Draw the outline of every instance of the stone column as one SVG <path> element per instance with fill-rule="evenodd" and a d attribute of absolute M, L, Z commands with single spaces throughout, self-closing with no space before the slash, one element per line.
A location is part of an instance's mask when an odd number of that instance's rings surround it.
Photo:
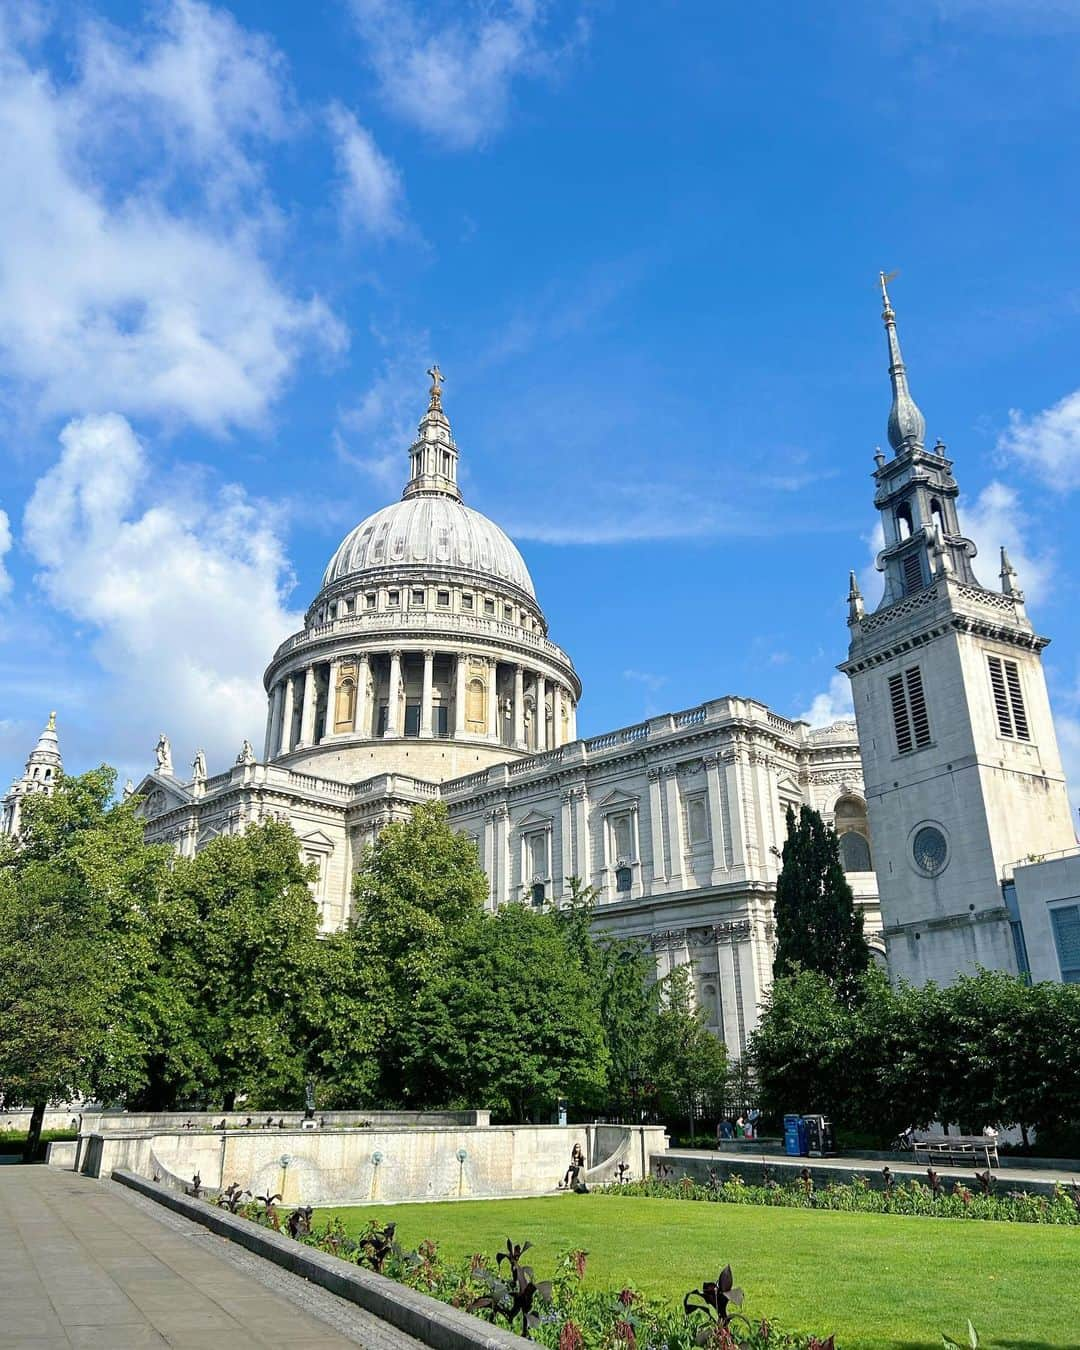
<path fill-rule="evenodd" d="M 576 711 L 576 704 L 571 697 L 570 701 L 569 720 L 569 737 L 571 742 L 577 740 Z"/>
<path fill-rule="evenodd" d="M 676 889 L 681 888 L 683 873 L 682 823 L 676 765 L 664 765 L 663 770 L 665 779 L 666 817 L 670 871 L 668 879 Z"/>
<path fill-rule="evenodd" d="M 465 733 L 465 719 L 467 654 L 459 651 L 456 656 L 455 675 L 454 715 L 453 731 L 455 738 L 459 738 Z"/>
<path fill-rule="evenodd" d="M 369 687 L 371 680 L 369 655 L 365 652 L 359 655 L 357 662 L 357 684 L 354 723 L 354 731 L 366 738 L 371 737 L 373 711 L 369 701 Z"/>
<path fill-rule="evenodd" d="M 560 836 L 561 846 L 561 886 L 563 894 L 569 894 L 569 879 L 574 875 L 572 843 L 572 793 L 568 790 L 562 793 L 561 804 Z"/>
<path fill-rule="evenodd" d="M 429 739 L 432 735 L 433 669 L 434 652 L 429 649 L 424 651 L 423 656 L 424 663 L 423 670 L 419 735 Z"/>
<path fill-rule="evenodd" d="M 741 778 L 740 751 L 734 750 L 724 757 L 724 769 L 726 782 L 732 865 L 737 868 L 747 868 L 748 861 L 743 824 L 743 792 Z"/>
<path fill-rule="evenodd" d="M 514 747 L 520 749 L 525 748 L 524 711 L 524 673 L 522 665 L 516 665 L 515 670 L 513 708 L 513 741 Z"/>
<path fill-rule="evenodd" d="M 536 723 L 536 751 L 541 752 L 547 750 L 546 709 L 546 680 L 543 675 L 537 674 L 535 683 Z"/>
<path fill-rule="evenodd" d="M 269 760 L 276 751 L 280 741 L 280 723 L 283 693 L 282 685 L 279 680 L 272 688 L 270 692 L 267 730 L 264 751 L 264 761 Z"/>
<path fill-rule="evenodd" d="M 329 668 L 326 708 L 325 712 L 323 735 L 325 739 L 333 734 L 335 726 L 336 697 L 339 674 L 339 659 L 335 658 L 330 661 Z"/>
<path fill-rule="evenodd" d="M 292 675 L 287 675 L 284 679 L 284 690 L 282 716 L 278 752 L 280 754 L 288 753 L 292 747 L 291 741 L 294 706 L 294 683 Z"/>
<path fill-rule="evenodd" d="M 487 733 L 490 738 L 499 741 L 500 737 L 499 712 L 497 688 L 497 662 L 495 658 L 488 658 L 489 671 L 488 676 L 487 703 Z"/>
<path fill-rule="evenodd" d="M 587 789 L 583 786 L 573 790 L 575 795 L 576 836 L 576 872 L 583 886 L 591 886 L 593 872 L 591 861 L 590 834 L 588 820 L 588 804 Z"/>
<path fill-rule="evenodd" d="M 556 749 L 563 744 L 562 733 L 563 707 L 563 692 L 561 684 L 554 684 L 553 691 L 552 744 L 551 748 Z"/>
<path fill-rule="evenodd" d="M 401 663 L 401 653 L 398 649 L 391 653 L 388 692 L 387 722 L 385 733 L 386 738 L 396 737 L 400 734 L 398 730 L 400 711 Z"/>
<path fill-rule="evenodd" d="M 704 757 L 703 762 L 706 773 L 708 809 L 709 813 L 712 853 L 712 875 L 711 879 L 714 884 L 720 881 L 727 868 L 723 816 L 723 807 L 720 758 L 718 754 L 711 754 Z"/>
<path fill-rule="evenodd" d="M 655 890 L 661 889 L 666 878 L 660 768 L 655 766 L 648 769 L 650 830 L 652 862 L 652 882 Z"/>
<path fill-rule="evenodd" d="M 304 672 L 300 733 L 298 745 L 303 747 L 310 746 L 314 742 L 316 694 L 314 665 L 309 665 Z"/>

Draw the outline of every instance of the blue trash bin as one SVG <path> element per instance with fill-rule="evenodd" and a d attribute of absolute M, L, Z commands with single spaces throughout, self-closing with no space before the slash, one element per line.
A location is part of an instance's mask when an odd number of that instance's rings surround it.
<path fill-rule="evenodd" d="M 806 1128 L 804 1120 L 800 1115 L 784 1115 L 784 1143 L 785 1153 L 790 1156 L 802 1156 L 806 1154 Z"/>

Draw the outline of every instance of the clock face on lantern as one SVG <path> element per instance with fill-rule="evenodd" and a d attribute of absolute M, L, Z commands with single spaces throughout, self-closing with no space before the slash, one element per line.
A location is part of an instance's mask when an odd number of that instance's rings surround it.
<path fill-rule="evenodd" d="M 935 876 L 942 871 L 947 861 L 948 851 L 946 839 L 941 830 L 933 825 L 922 826 L 916 833 L 912 845 L 913 860 L 920 871 L 929 876 Z"/>

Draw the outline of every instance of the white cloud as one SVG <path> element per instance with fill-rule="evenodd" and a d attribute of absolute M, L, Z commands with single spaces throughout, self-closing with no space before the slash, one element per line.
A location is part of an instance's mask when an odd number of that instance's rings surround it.
<path fill-rule="evenodd" d="M 805 720 L 815 727 L 829 726 L 839 721 L 852 721 L 854 713 L 850 682 L 847 676 L 838 672 L 832 676 L 827 690 L 819 693 L 814 697 L 808 709 L 797 715 L 797 720 Z"/>
<path fill-rule="evenodd" d="M 4 560 L 12 545 L 12 536 L 9 517 L 5 511 L 0 508 L 0 599 L 12 591 L 12 579 L 6 568 Z"/>
<path fill-rule="evenodd" d="M 260 672 L 281 639 L 301 625 L 301 616 L 288 611 L 284 600 L 292 580 L 272 513 L 233 484 L 211 495 L 194 492 L 185 499 L 155 483 L 147 453 L 124 418 L 107 413 L 70 422 L 61 434 L 62 452 L 58 462 L 39 479 L 25 513 L 24 541 L 41 568 L 37 581 L 52 605 L 93 631 L 92 651 L 104 676 L 99 710 L 102 750 L 122 762 L 147 762 L 158 733 L 164 728 L 172 738 L 179 773 L 199 745 L 219 764 L 231 763 L 245 734 L 261 753 L 266 704 Z"/>
<path fill-rule="evenodd" d="M 579 18 L 567 39 L 546 42 L 547 5 L 540 0 L 493 0 L 489 3 L 460 3 L 444 7 L 441 18 L 437 6 L 416 4 L 406 0 L 352 0 L 352 11 L 384 100 L 397 115 L 454 149 L 470 148 L 486 141 L 505 124 L 515 79 L 552 73 L 585 35 L 584 21 Z"/>
<path fill-rule="evenodd" d="M 1029 417 L 1016 410 L 1010 410 L 1010 427 L 999 437 L 998 448 L 1017 459 L 1055 490 L 1067 491 L 1080 487 L 1080 389 L 1065 397 L 1049 409 Z"/>
<path fill-rule="evenodd" d="M 261 186 L 257 151 L 266 139 L 283 133 L 286 102 L 279 59 L 267 43 L 247 34 L 226 14 L 186 0 L 165 7 L 163 27 L 136 42 L 99 26 L 87 31 L 71 80 L 60 84 L 0 22 L 0 254 L 18 265 L 0 266 L 0 363 L 12 402 L 33 398 L 42 414 L 114 410 L 190 420 L 213 430 L 259 421 L 288 378 L 304 346 L 313 340 L 340 347 L 344 333 L 320 300 L 293 297 L 276 279 L 264 254 L 278 221 Z"/>
<path fill-rule="evenodd" d="M 978 551 L 973 567 L 980 584 L 989 589 L 998 589 L 1000 585 L 1000 547 L 1006 547 L 1028 601 L 1037 603 L 1045 594 L 1053 569 L 1051 558 L 1033 552 L 1027 538 L 1028 519 L 1017 491 L 1000 481 L 991 481 L 974 501 L 962 507 L 960 520 L 962 531 L 974 541 Z"/>
<path fill-rule="evenodd" d="M 389 235 L 399 233 L 402 227 L 401 208 L 402 186 L 400 174 L 392 162 L 381 153 L 371 133 L 359 123 L 354 114 L 338 102 L 329 107 L 327 118 L 333 136 L 340 177 L 341 213 L 346 224 L 358 224 L 373 235 Z"/>
<path fill-rule="evenodd" d="M 1063 764 L 1069 789 L 1070 798 L 1074 811 L 1080 810 L 1080 717 L 1058 713 L 1054 719 Z"/>

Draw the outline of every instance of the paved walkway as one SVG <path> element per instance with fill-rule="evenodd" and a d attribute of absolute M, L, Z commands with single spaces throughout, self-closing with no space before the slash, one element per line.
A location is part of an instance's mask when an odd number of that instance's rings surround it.
<path fill-rule="evenodd" d="M 423 1350 L 420 1343 L 351 1304 L 120 1187 L 40 1165 L 0 1168 L 0 1350 L 129 1350 L 166 1346 L 184 1350 L 249 1350 L 287 1346 L 291 1350 L 340 1350 L 361 1345 L 370 1350 Z"/>

